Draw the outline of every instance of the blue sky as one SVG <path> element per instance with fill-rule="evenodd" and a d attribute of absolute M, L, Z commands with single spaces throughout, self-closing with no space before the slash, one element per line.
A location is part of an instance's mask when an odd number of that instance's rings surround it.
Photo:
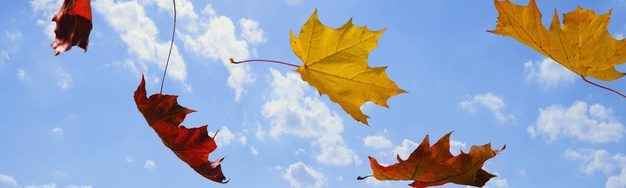
<path fill-rule="evenodd" d="M 210 132 L 220 129 L 218 150 L 210 155 L 212 160 L 225 155 L 222 169 L 231 182 L 219 185 L 202 178 L 167 149 L 137 110 L 132 97 L 143 72 L 146 76 L 148 94 L 157 93 L 171 33 L 171 5 L 169 0 L 92 0 L 94 25 L 87 54 L 78 47 L 55 58 L 50 47 L 53 23 L 49 21 L 60 5 L 60 0 L 9 1 L 0 7 L 0 102 L 3 121 L 0 125 L 0 187 L 255 187 L 404 187 L 409 181 L 392 182 L 356 181 L 356 176 L 372 174 L 366 156 L 374 156 L 384 163 L 393 163 L 397 152 L 407 155 L 425 135 L 430 135 L 432 142 L 451 130 L 454 151 L 490 142 L 496 147 L 507 144 L 507 150 L 485 164 L 484 168 L 500 176 L 488 183 L 487 187 L 626 187 L 626 151 L 623 98 L 591 86 L 531 49 L 509 38 L 494 35 L 484 31 L 494 29 L 497 15 L 492 1 L 372 1 L 236 0 L 202 1 L 178 0 L 179 19 L 172 64 L 163 93 L 179 95 L 179 104 L 198 111 L 188 116 L 184 123 L 188 128 L 208 124 Z M 302 81 L 292 67 L 270 64 L 228 65 L 227 58 L 268 58 L 302 64 L 289 47 L 289 31 L 298 31 L 316 7 L 323 23 L 336 28 L 352 17 L 355 24 L 387 30 L 368 59 L 371 66 L 389 66 L 386 73 L 403 89 L 409 92 L 389 99 L 389 110 L 369 103 L 361 108 L 370 116 L 370 128 L 354 120 L 337 105 Z M 626 7 L 622 0 L 600 1 L 565 0 L 537 2 L 544 16 L 556 9 L 561 13 L 571 11 L 578 5 L 604 13 L 613 8 L 609 31 L 618 38 L 626 34 Z M 624 79 L 611 82 L 598 82 L 624 92 L 626 85 Z M 623 65 L 617 69 L 626 71 Z"/>

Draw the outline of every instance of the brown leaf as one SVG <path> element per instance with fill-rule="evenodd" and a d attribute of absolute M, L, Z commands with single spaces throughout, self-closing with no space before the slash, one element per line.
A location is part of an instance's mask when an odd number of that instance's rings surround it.
<path fill-rule="evenodd" d="M 56 27 L 54 31 L 56 36 L 51 45 L 54 50 L 55 56 L 63 52 L 70 50 L 72 46 L 78 46 L 86 51 L 88 46 L 89 37 L 92 27 L 92 18 L 90 0 L 65 0 L 58 13 L 53 16 L 52 21 L 56 22 Z"/>
<path fill-rule="evenodd" d="M 379 180 L 413 180 L 414 182 L 408 185 L 415 187 L 424 187 L 442 185 L 447 183 L 451 183 L 474 186 L 484 186 L 486 182 L 496 176 L 481 169 L 485 161 L 495 156 L 501 151 L 505 149 L 506 145 L 500 150 L 492 150 L 490 144 L 486 144 L 482 146 L 472 146 L 469 153 L 461 152 L 458 156 L 454 156 L 449 152 L 451 132 L 442 137 L 439 141 L 432 146 L 429 143 L 429 136 L 427 135 L 417 149 L 413 151 L 406 160 L 401 159 L 399 155 L 397 157 L 398 163 L 388 166 L 381 166 L 374 157 L 369 157 L 371 168 L 373 172 L 373 177 Z"/>
<path fill-rule="evenodd" d="M 143 76 L 141 82 L 134 94 L 134 99 L 139 110 L 143 115 L 150 126 L 154 129 L 165 145 L 175 153 L 178 158 L 185 162 L 198 173 L 208 179 L 220 183 L 226 183 L 228 182 L 222 172 L 221 166 L 222 158 L 212 162 L 208 160 L 209 154 L 217 149 L 217 145 L 214 138 L 217 133 L 212 137 L 207 134 L 207 125 L 194 128 L 187 128 L 181 125 L 187 114 L 191 113 L 196 111 L 180 106 L 177 102 L 177 96 L 171 95 L 154 94 L 147 98 L 146 97 L 145 82 Z"/>

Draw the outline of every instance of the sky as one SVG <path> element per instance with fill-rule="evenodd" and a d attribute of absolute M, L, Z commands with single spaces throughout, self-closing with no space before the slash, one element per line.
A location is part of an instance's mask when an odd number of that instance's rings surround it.
<path fill-rule="evenodd" d="M 357 181 L 356 177 L 371 174 L 368 155 L 386 164 L 394 163 L 396 154 L 406 157 L 426 135 L 430 135 L 431 143 L 452 130 L 451 152 L 468 151 L 471 146 L 491 143 L 495 149 L 507 144 L 507 149 L 484 164 L 484 169 L 498 175 L 485 186 L 494 188 L 519 187 L 626 187 L 625 107 L 623 98 L 585 83 L 556 63 L 509 37 L 498 36 L 485 31 L 495 28 L 497 14 L 492 1 L 400 1 L 328 0 L 313 1 L 295 0 L 221 0 L 211 1 L 177 0 L 178 18 L 175 43 L 163 93 L 178 95 L 179 104 L 198 111 L 187 116 L 184 125 L 194 127 L 207 124 L 210 132 L 220 131 L 216 138 L 219 148 L 209 156 L 211 160 L 226 157 L 221 166 L 230 183 L 223 185 L 214 183 L 198 175 L 166 148 L 138 111 L 132 97 L 142 75 L 146 76 L 148 94 L 158 93 L 172 30 L 172 6 L 170 0 L 92 0 L 93 28 L 87 53 L 78 47 L 55 57 L 50 46 L 54 35 L 51 17 L 60 7 L 61 0 L 6 1 L 0 8 L 0 112 L 0 187 L 15 188 L 174 187 L 406 187 L 411 181 L 378 182 L 372 179 Z M 373 30 L 386 29 L 376 49 L 369 55 L 369 66 L 388 66 L 386 74 L 408 93 L 390 98 L 389 109 L 367 103 L 361 108 L 370 118 L 368 127 L 354 120 L 336 104 L 301 80 L 292 67 L 262 63 L 230 65 L 228 59 L 264 58 L 302 64 L 289 47 L 289 31 L 297 33 L 316 8 L 323 24 L 337 28 L 351 18 L 356 25 L 366 25 Z M 540 10 L 548 15 L 555 9 L 561 14 L 581 6 L 602 13 L 613 10 L 608 32 L 619 39 L 626 34 L 626 4 L 622 0 L 600 1 L 565 0 L 537 2 Z M 592 80 L 626 93 L 625 79 L 608 82 Z M 519 4 L 526 4 L 528 0 L 514 0 Z M 626 66 L 622 65 L 616 68 L 626 72 Z M 448 183 L 445 187 L 463 187 Z M 542 20 L 547 25 L 550 16 Z"/>

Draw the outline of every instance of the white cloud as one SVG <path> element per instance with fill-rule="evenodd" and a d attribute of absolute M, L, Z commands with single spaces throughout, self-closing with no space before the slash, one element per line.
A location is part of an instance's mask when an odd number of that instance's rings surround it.
<path fill-rule="evenodd" d="M 0 50 L 0 66 L 4 65 L 5 64 L 10 60 L 10 57 L 8 52 L 3 50 Z"/>
<path fill-rule="evenodd" d="M 53 39 L 55 36 L 54 32 L 55 24 L 51 20 L 53 16 L 60 8 L 63 1 L 51 0 L 31 0 L 30 3 L 33 13 L 37 14 L 38 16 L 36 24 L 44 28 L 43 33 L 46 36 L 50 39 Z"/>
<path fill-rule="evenodd" d="M 224 127 L 220 128 L 218 133 L 215 138 L 215 140 L 218 146 L 226 146 L 233 142 L 235 140 L 235 136 L 226 126 L 222 126 Z M 209 135 L 213 135 L 214 133 L 209 131 Z"/>
<path fill-rule="evenodd" d="M 585 149 L 573 150 L 569 149 L 564 152 L 563 157 L 567 159 L 580 161 L 584 162 L 580 170 L 590 175 L 598 171 L 602 172 L 607 175 L 614 171 L 618 166 L 615 165 L 619 162 L 616 160 L 620 157 L 617 155 L 612 157 L 608 151 L 604 150 L 599 150 Z"/>
<path fill-rule="evenodd" d="M 487 188 L 508 188 L 508 181 L 505 179 L 497 177 L 495 177 L 488 181 L 484 187 Z"/>
<path fill-rule="evenodd" d="M 519 175 L 523 177 L 526 177 L 528 174 L 526 169 L 520 169 L 518 172 Z"/>
<path fill-rule="evenodd" d="M 56 127 L 52 129 L 53 134 L 58 135 L 62 135 L 64 133 L 64 129 L 63 129 L 59 127 Z"/>
<path fill-rule="evenodd" d="M 69 185 L 65 188 L 94 188 L 90 185 Z"/>
<path fill-rule="evenodd" d="M 258 149 L 253 146 L 250 146 L 250 153 L 254 156 L 258 156 L 259 154 Z"/>
<path fill-rule="evenodd" d="M 119 34 L 122 41 L 127 45 L 129 53 L 135 56 L 138 61 L 146 62 L 158 66 L 159 72 L 164 69 L 170 45 L 170 41 L 159 41 L 159 31 L 154 22 L 146 15 L 143 5 L 136 1 L 115 2 L 112 0 L 95 0 L 92 4 L 96 12 L 100 13 L 106 22 Z M 179 81 L 184 82 L 186 78 L 186 66 L 182 57 L 180 54 L 176 45 L 174 45 L 168 69 L 168 75 L 174 79 Z"/>
<path fill-rule="evenodd" d="M 144 164 L 144 168 L 148 170 L 155 170 L 157 167 L 156 162 L 153 160 L 146 160 Z"/>
<path fill-rule="evenodd" d="M 466 143 L 460 142 L 461 141 L 451 140 L 450 143 L 450 150 L 451 154 L 456 155 L 460 154 L 460 151 L 463 150 L 466 152 L 467 152 L 466 147 Z"/>
<path fill-rule="evenodd" d="M 62 1 L 52 0 L 31 0 L 30 3 L 32 10 L 37 13 L 43 14 L 51 19 L 55 12 L 59 10 L 61 6 Z"/>
<path fill-rule="evenodd" d="M 26 188 L 55 188 L 58 186 L 54 183 L 47 183 L 49 184 L 35 185 L 30 185 L 24 187 Z"/>
<path fill-rule="evenodd" d="M 294 152 L 294 155 L 297 155 L 295 156 L 300 155 L 306 152 L 303 148 L 300 148 Z"/>
<path fill-rule="evenodd" d="M 246 145 L 247 141 L 247 137 L 245 136 L 240 136 L 238 140 L 241 145 Z"/>
<path fill-rule="evenodd" d="M 11 176 L 3 174 L 0 174 L 0 186 L 4 184 L 4 187 L 15 187 L 34 188 L 55 188 L 58 186 L 54 183 L 52 183 L 37 185 L 33 185 L 23 186 L 19 185 L 17 181 Z M 69 185 L 65 187 L 68 188 L 94 188 L 90 185 Z"/>
<path fill-rule="evenodd" d="M 393 143 L 383 136 L 366 136 L 363 141 L 365 146 L 375 149 L 382 149 L 391 148 Z"/>
<path fill-rule="evenodd" d="M 308 166 L 301 162 L 296 163 L 292 164 L 288 167 L 283 175 L 283 179 L 287 180 L 292 188 L 316 188 L 327 187 L 327 180 L 324 174 Z"/>
<path fill-rule="evenodd" d="M 390 181 L 381 181 L 374 178 L 366 178 L 365 181 L 366 185 L 369 185 L 371 187 L 391 187 L 391 185 Z"/>
<path fill-rule="evenodd" d="M 608 176 L 605 186 L 607 188 L 622 188 L 626 186 L 626 155 L 620 153 L 612 155 L 606 150 L 581 149 L 575 150 L 568 149 L 564 152 L 563 157 L 567 159 L 581 162 L 581 171 L 589 175 L 591 175 L 596 172 L 601 172 Z M 621 173 L 612 176 L 616 170 L 617 170 Z"/>
<path fill-rule="evenodd" d="M 515 119 L 513 115 L 503 113 L 505 105 L 504 100 L 500 97 L 488 92 L 484 94 L 474 96 L 472 99 L 463 101 L 459 103 L 459 107 L 464 110 L 471 112 L 475 112 L 477 107 L 483 108 L 491 112 L 498 122 L 503 123 L 511 122 Z"/>
<path fill-rule="evenodd" d="M 331 111 L 325 104 L 312 94 L 307 85 L 301 80 L 299 76 L 293 73 L 288 73 L 284 75 L 273 69 L 270 70 L 273 80 L 271 86 L 272 92 L 268 101 L 263 105 L 261 113 L 269 122 L 269 135 L 276 138 L 284 134 L 288 134 L 303 138 L 313 138 L 312 146 L 316 146 L 319 150 L 316 156 L 316 160 L 321 163 L 325 164 L 342 166 L 360 162 L 358 157 L 346 144 L 341 134 L 344 127 L 342 120 L 336 113 Z"/>
<path fill-rule="evenodd" d="M 135 159 L 135 157 L 133 156 L 125 156 L 125 158 L 126 162 L 130 164 L 134 163 Z"/>
<path fill-rule="evenodd" d="M 20 40 L 22 37 L 22 33 L 18 31 L 6 31 L 4 32 L 5 38 L 6 38 L 11 41 L 13 41 Z"/>
<path fill-rule="evenodd" d="M 587 105 L 587 103 L 580 101 L 576 101 L 569 107 L 563 107 L 559 105 L 552 105 L 548 107 L 540 109 L 540 113 L 535 123 L 527 129 L 532 138 L 539 136 L 543 136 L 550 142 L 562 137 L 567 137 L 586 142 L 595 143 L 615 142 L 621 140 L 625 131 L 623 124 L 618 121 L 613 115 L 612 109 L 599 104 Z"/>
<path fill-rule="evenodd" d="M 394 151 L 394 153 L 398 155 L 403 159 L 407 159 L 410 154 L 419 146 L 419 143 L 417 143 L 413 141 L 408 139 L 404 139 L 401 145 L 396 147 L 393 151 Z M 396 156 L 394 155 L 393 155 L 394 157 Z"/>
<path fill-rule="evenodd" d="M 524 69 L 527 75 L 527 80 L 534 81 L 538 83 L 543 87 L 548 88 L 557 86 L 561 84 L 571 83 L 575 80 L 576 76 L 573 72 L 549 58 L 545 58 L 540 62 L 535 62 L 529 61 L 524 64 Z"/>
<path fill-rule="evenodd" d="M 605 185 L 606 188 L 622 188 L 626 187 L 626 168 L 622 168 L 621 173 L 618 175 L 609 177 Z"/>
<path fill-rule="evenodd" d="M 304 1 L 302 0 L 284 0 L 287 4 L 291 6 L 295 6 L 299 5 Z"/>
<path fill-rule="evenodd" d="M 265 42 L 267 39 L 266 40 L 263 30 L 262 31 L 259 27 L 259 23 L 257 21 L 249 19 L 243 18 L 239 20 L 239 24 L 241 28 L 242 32 L 241 30 L 240 36 L 250 44 L 256 44 Z"/>
<path fill-rule="evenodd" d="M 18 183 L 17 183 L 16 179 L 11 176 L 3 174 L 0 174 L 0 183 L 5 185 L 9 187 L 17 187 Z"/>
<path fill-rule="evenodd" d="M 20 80 L 24 80 L 23 81 L 28 79 L 28 77 L 26 71 L 22 69 L 18 69 L 16 74 Z"/>
<path fill-rule="evenodd" d="M 256 127 L 255 138 L 256 136 L 257 140 L 262 141 L 264 140 L 266 133 L 267 135 L 266 131 L 264 131 L 260 123 L 257 122 L 256 125 L 257 129 Z"/>
<path fill-rule="evenodd" d="M 72 79 L 71 75 L 60 68 L 58 68 L 57 71 L 58 80 L 57 83 L 57 87 L 62 90 L 68 90 L 72 83 Z"/>
<path fill-rule="evenodd" d="M 256 39 L 263 38 L 262 29 L 258 29 L 258 24 L 255 25 L 256 21 L 247 19 L 242 32 L 251 34 L 238 37 L 236 33 L 236 27 L 231 18 L 222 15 L 218 15 L 211 5 L 207 3 L 199 19 L 188 19 L 187 23 L 192 25 L 184 31 L 179 32 L 180 39 L 184 42 L 186 48 L 199 56 L 219 61 L 227 68 L 229 75 L 227 82 L 228 86 L 235 90 L 235 100 L 238 102 L 245 91 L 244 87 L 253 83 L 254 79 L 249 66 L 245 64 L 235 65 L 231 64 L 229 58 L 240 59 L 250 58 L 252 49 L 250 45 L 262 42 Z M 244 37 L 251 37 L 249 41 L 243 38 Z"/>
<path fill-rule="evenodd" d="M 176 2 L 177 14 L 177 19 L 189 19 L 193 20 L 198 18 L 197 14 L 194 10 L 193 4 L 188 0 L 177 0 Z M 143 0 L 144 3 L 149 4 L 155 4 L 158 6 L 160 10 L 163 10 L 167 11 L 171 14 L 173 14 L 173 2 L 170 0 Z"/>

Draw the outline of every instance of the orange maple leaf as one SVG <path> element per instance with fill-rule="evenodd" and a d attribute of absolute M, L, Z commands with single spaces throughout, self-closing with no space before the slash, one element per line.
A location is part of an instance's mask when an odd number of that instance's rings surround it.
<path fill-rule="evenodd" d="M 429 136 L 427 135 L 422 142 L 409 156 L 406 160 L 401 159 L 399 155 L 397 157 L 398 163 L 388 166 L 381 166 L 374 157 L 369 157 L 371 168 L 373 172 L 373 177 L 379 180 L 413 180 L 414 182 L 408 185 L 419 188 L 441 185 L 448 183 L 476 186 L 484 186 L 488 180 L 496 176 L 482 169 L 484 162 L 493 157 L 506 148 L 506 144 L 501 150 L 492 150 L 490 144 L 486 144 L 482 146 L 472 146 L 469 153 L 464 153 L 462 150 L 460 155 L 454 156 L 449 152 L 450 142 L 449 138 L 452 131 L 444 136 L 431 147 L 429 143 Z M 364 177 L 360 177 L 357 179 L 364 179 Z"/>

